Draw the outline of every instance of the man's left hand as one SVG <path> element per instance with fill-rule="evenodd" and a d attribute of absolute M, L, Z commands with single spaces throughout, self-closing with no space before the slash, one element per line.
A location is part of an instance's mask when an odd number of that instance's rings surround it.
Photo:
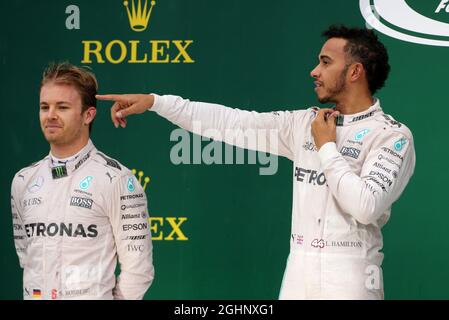
<path fill-rule="evenodd" d="M 312 134 L 318 151 L 325 143 L 330 142 L 336 142 L 336 119 L 339 114 L 339 112 L 332 109 L 320 109 L 311 125 Z"/>

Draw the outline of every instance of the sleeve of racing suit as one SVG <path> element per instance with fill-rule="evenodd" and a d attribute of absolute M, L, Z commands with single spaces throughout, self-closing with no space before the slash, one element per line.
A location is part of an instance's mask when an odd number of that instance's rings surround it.
<path fill-rule="evenodd" d="M 20 207 L 20 203 L 18 203 L 18 198 L 19 194 L 16 190 L 16 183 L 14 179 L 11 188 L 11 204 L 13 227 L 13 233 L 15 246 L 21 268 L 25 268 L 24 267 L 26 257 L 27 239 L 25 231 L 25 227 L 22 220 Z"/>
<path fill-rule="evenodd" d="M 375 223 L 380 217 L 401 195 L 414 171 L 415 163 L 415 154 L 412 135 L 405 135 L 399 131 L 392 134 L 380 136 L 378 140 L 368 154 L 361 169 L 360 176 L 354 173 L 347 162 L 338 151 L 334 142 L 327 143 L 320 148 L 319 155 L 329 188 L 343 210 L 351 215 L 362 224 L 368 224 Z"/>
<path fill-rule="evenodd" d="M 230 108 L 222 105 L 202 102 L 192 102 L 177 96 L 167 95 L 161 96 L 154 93 L 155 101 L 150 111 L 154 111 L 171 122 L 188 131 L 210 138 L 243 148 L 257 151 L 266 152 L 286 157 L 293 160 L 293 153 L 294 113 L 299 111 L 282 111 L 265 113 L 261 113 Z"/>
<path fill-rule="evenodd" d="M 149 226 L 149 217 L 147 213 L 147 199 L 144 191 L 134 175 L 130 174 L 122 177 L 115 184 L 112 196 L 112 205 L 110 217 L 115 240 L 120 268 L 120 272 L 113 293 L 115 299 L 131 299 L 135 300 L 142 299 L 152 282 L 154 277 L 154 270 L 152 256 L 152 244 Z"/>

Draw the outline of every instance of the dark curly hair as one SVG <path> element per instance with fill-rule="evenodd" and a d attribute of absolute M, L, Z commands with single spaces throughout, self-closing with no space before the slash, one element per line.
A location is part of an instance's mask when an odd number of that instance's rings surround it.
<path fill-rule="evenodd" d="M 379 41 L 377 36 L 373 31 L 368 29 L 350 28 L 343 26 L 332 25 L 322 34 L 328 40 L 332 38 L 341 38 L 347 40 L 347 43 L 344 50 L 349 55 L 351 60 L 362 64 L 365 67 L 370 92 L 373 94 L 384 86 L 389 74 L 390 70 L 389 60 L 387 51 L 384 45 Z"/>

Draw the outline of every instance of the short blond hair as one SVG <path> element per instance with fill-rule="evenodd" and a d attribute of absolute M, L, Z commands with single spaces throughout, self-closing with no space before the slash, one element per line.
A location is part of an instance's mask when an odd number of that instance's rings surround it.
<path fill-rule="evenodd" d="M 77 90 L 81 98 L 82 106 L 82 113 L 90 107 L 96 107 L 97 101 L 95 97 L 98 91 L 98 83 L 94 74 L 86 67 L 80 67 L 73 65 L 68 62 L 63 62 L 61 63 L 51 63 L 45 70 L 42 77 L 41 88 L 45 85 L 49 83 L 72 86 Z M 91 131 L 92 122 L 89 127 L 89 131 Z"/>

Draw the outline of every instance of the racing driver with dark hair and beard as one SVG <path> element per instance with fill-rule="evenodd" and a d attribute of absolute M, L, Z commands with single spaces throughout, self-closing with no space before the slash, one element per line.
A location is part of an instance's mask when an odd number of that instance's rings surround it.
<path fill-rule="evenodd" d="M 415 169 L 415 153 L 412 133 L 406 126 L 384 113 L 379 100 L 374 94 L 383 87 L 390 71 L 387 50 L 372 30 L 333 25 L 323 33 L 326 40 L 318 56 L 319 64 L 311 71 L 318 100 L 322 103 L 334 103 L 334 108 L 322 108 L 312 107 L 305 110 L 281 111 L 262 113 L 231 108 L 216 104 L 189 101 L 178 96 L 150 94 L 100 95 L 97 99 L 114 101 L 111 111 L 112 120 L 115 126 L 127 126 L 125 117 L 150 110 L 187 130 L 218 140 L 241 147 L 283 156 L 293 161 L 293 199 L 290 244 L 290 251 L 279 295 L 279 299 L 384 299 L 382 270 L 381 266 L 383 259 L 383 238 L 381 230 L 390 217 L 392 204 L 400 197 Z M 249 141 L 240 138 L 246 129 L 257 133 L 257 140 Z M 201 122 L 201 129 L 194 125 Z M 278 133 L 272 138 L 272 131 Z M 227 134 L 234 131 L 234 136 Z"/>

